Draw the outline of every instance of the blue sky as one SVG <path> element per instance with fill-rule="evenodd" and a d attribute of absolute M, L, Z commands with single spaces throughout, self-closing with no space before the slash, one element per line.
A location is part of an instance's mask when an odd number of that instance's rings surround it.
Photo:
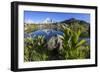
<path fill-rule="evenodd" d="M 80 19 L 78 20 L 83 20 L 90 23 L 90 14 L 80 13 L 68 13 L 54 12 L 44 12 L 30 11 L 24 11 L 24 22 L 27 22 L 25 23 L 30 22 L 39 23 L 43 22 L 46 18 L 49 18 L 57 22 L 68 19 L 73 18 Z"/>

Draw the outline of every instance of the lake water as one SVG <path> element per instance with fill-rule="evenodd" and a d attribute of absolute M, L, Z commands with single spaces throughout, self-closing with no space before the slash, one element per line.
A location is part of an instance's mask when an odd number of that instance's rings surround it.
<path fill-rule="evenodd" d="M 58 31 L 51 29 L 45 29 L 41 30 L 38 30 L 29 34 L 24 34 L 25 39 L 27 37 L 32 37 L 33 38 L 39 36 L 45 36 L 46 39 L 50 39 L 52 36 L 63 35 L 63 32 L 56 30 Z"/>
<path fill-rule="evenodd" d="M 29 34 L 24 33 L 26 34 L 24 34 L 24 38 L 30 37 L 34 38 L 38 36 L 44 36 L 47 40 L 51 38 L 52 36 L 56 36 L 61 35 L 62 37 L 63 33 L 64 32 L 60 31 L 51 29 L 40 29 L 42 30 L 38 30 L 33 32 Z M 79 38 L 81 39 L 85 39 L 89 45 L 90 43 L 90 38 Z"/>

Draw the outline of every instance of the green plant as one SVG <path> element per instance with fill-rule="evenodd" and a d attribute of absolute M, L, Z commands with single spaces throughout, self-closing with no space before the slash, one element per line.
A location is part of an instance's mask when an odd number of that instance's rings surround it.
<path fill-rule="evenodd" d="M 79 39 L 81 34 L 81 32 L 79 28 L 78 31 L 74 31 L 69 28 L 63 27 L 64 31 L 63 29 L 64 33 L 63 38 L 61 38 L 63 42 L 63 46 L 62 44 L 63 47 L 60 51 L 62 58 L 67 59 L 83 59 L 87 58 L 87 57 L 89 54 L 89 45 L 84 45 L 86 44 L 86 40 L 82 39 L 82 40 Z"/>
<path fill-rule="evenodd" d="M 25 41 L 24 54 L 24 61 L 27 61 L 25 62 L 30 61 L 41 61 L 48 60 L 48 56 L 49 52 L 47 48 L 45 47 L 46 45 L 46 39 L 45 41 L 44 36 L 39 36 L 33 39 L 34 38 L 25 38 L 24 43 Z"/>

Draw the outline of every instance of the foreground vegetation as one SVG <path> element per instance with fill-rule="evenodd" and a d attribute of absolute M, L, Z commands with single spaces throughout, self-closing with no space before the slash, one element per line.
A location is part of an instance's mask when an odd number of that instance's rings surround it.
<path fill-rule="evenodd" d="M 90 28 L 89 24 L 85 23 L 86 22 L 80 21 L 70 20 L 69 22 L 64 21 L 64 23 L 60 22 L 62 23 L 49 24 L 42 24 L 44 25 L 38 24 L 34 24 L 26 25 L 25 28 L 24 32 L 28 34 L 35 31 L 39 29 L 50 29 L 59 30 L 63 32 L 63 35 L 61 36 L 52 37 L 52 38 L 47 40 L 46 38 L 45 40 L 45 36 L 41 36 L 41 35 L 34 38 L 30 37 L 26 38 L 24 38 L 24 60 L 25 62 L 38 61 L 59 60 L 64 60 L 81 59 L 89 59 L 90 57 L 90 43 L 87 43 L 87 42 L 84 38 L 90 37 Z"/>
<path fill-rule="evenodd" d="M 34 61 L 41 61 L 54 60 L 58 60 L 73 59 L 83 59 L 90 58 L 90 47 L 86 42 L 86 40 L 82 39 L 80 40 L 79 38 L 81 34 L 80 28 L 78 31 L 74 31 L 69 28 L 65 28 L 65 26 L 63 29 L 64 33 L 62 37 L 60 38 L 62 42 L 62 48 L 60 48 L 60 46 L 58 45 L 61 45 L 57 42 L 58 40 L 58 39 L 54 41 L 50 40 L 48 41 L 43 37 L 45 36 L 39 36 L 35 38 L 25 38 L 24 41 L 25 46 L 24 47 L 24 60 L 25 62 Z M 48 46 L 52 46 L 52 44 L 56 47 L 52 47 L 52 49 Z M 54 43 L 56 44 L 53 44 Z"/>

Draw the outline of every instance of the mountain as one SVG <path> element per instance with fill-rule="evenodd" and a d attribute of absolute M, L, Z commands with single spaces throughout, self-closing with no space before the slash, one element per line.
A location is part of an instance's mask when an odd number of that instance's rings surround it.
<path fill-rule="evenodd" d="M 90 32 L 90 23 L 86 22 L 86 21 L 73 18 L 59 22 L 61 24 L 68 25 L 66 26 L 71 27 L 75 32 L 77 29 L 81 29 L 82 33 L 82 36 L 87 37 L 85 36 L 89 36 Z M 84 35 L 84 33 L 85 33 L 85 34 Z"/>
<path fill-rule="evenodd" d="M 54 20 L 50 18 L 46 18 L 42 23 L 48 24 L 49 23 L 54 23 Z"/>
<path fill-rule="evenodd" d="M 79 23 L 80 25 L 84 24 L 82 25 L 87 25 L 87 26 L 91 24 L 83 20 L 80 20 L 73 18 L 70 19 L 59 22 L 60 23 L 65 23 L 69 25 L 73 23 Z"/>

